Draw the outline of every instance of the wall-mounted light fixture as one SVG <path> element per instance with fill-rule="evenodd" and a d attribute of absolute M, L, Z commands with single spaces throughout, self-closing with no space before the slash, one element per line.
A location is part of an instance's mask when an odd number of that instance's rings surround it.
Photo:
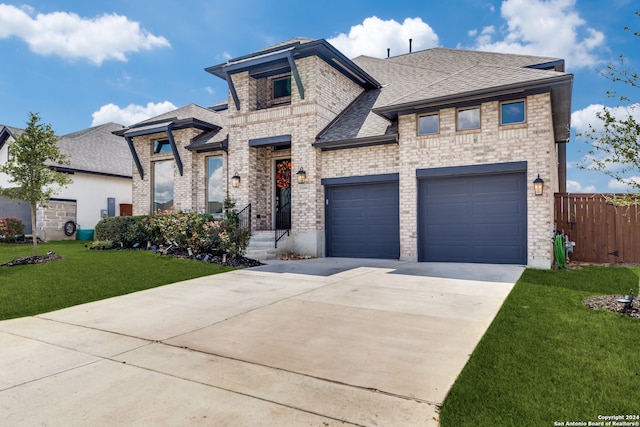
<path fill-rule="evenodd" d="M 241 178 L 238 173 L 237 171 L 232 177 L 231 179 L 231 183 L 234 188 L 238 188 L 240 186 Z"/>
<path fill-rule="evenodd" d="M 300 184 L 304 184 L 306 181 L 306 172 L 304 171 L 302 167 L 301 166 L 299 170 L 296 174 L 298 183 Z"/>
<path fill-rule="evenodd" d="M 539 196 L 543 195 L 544 180 L 541 178 L 539 174 L 538 173 L 538 177 L 533 181 L 534 191 L 535 196 Z"/>

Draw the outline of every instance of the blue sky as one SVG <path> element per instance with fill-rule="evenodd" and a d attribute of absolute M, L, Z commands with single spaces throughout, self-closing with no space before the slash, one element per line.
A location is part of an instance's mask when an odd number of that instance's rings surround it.
<path fill-rule="evenodd" d="M 212 0 L 116 0 L 104 1 L 48 0 L 0 1 L 0 123 L 23 128 L 30 111 L 36 112 L 61 135 L 110 121 L 130 124 L 191 103 L 207 106 L 226 98 L 226 82 L 204 72 L 204 68 L 297 36 L 327 39 L 351 58 L 360 54 L 383 57 L 389 47 L 393 56 L 408 52 L 408 38 L 413 38 L 413 50 L 438 46 L 551 56 L 565 58 L 567 71 L 574 74 L 572 127 L 574 132 L 595 121 L 594 112 L 603 107 L 620 107 L 617 101 L 606 97 L 606 91 L 613 89 L 633 100 L 622 107 L 625 112 L 640 100 L 638 90 L 622 85 L 616 87 L 598 73 L 624 53 L 630 66 L 640 71 L 640 39 L 624 28 L 640 31 L 640 19 L 633 14 L 640 6 L 636 0 L 493 0 L 405 1 L 355 0 L 293 1 L 237 0 L 233 2 Z M 589 146 L 573 137 L 568 147 L 568 190 L 575 192 L 619 192 L 627 190 L 602 173 L 578 169 L 576 165 L 584 156 Z M 633 113 L 640 118 L 640 107 Z"/>

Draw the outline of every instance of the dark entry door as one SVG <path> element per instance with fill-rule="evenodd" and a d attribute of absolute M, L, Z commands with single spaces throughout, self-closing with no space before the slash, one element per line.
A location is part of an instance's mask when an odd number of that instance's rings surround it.
<path fill-rule="evenodd" d="M 276 173 L 275 174 L 275 228 L 281 230 L 290 229 L 291 225 L 291 159 L 281 159 L 276 161 L 275 166 Z"/>

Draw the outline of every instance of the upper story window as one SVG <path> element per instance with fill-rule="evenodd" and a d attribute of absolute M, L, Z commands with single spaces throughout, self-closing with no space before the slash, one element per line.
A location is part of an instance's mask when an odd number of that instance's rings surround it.
<path fill-rule="evenodd" d="M 480 107 L 473 107 L 471 108 L 457 109 L 457 130 L 461 131 L 464 130 L 476 129 L 480 129 Z"/>
<path fill-rule="evenodd" d="M 172 151 L 170 144 L 168 140 L 155 140 L 154 143 L 154 147 L 153 154 L 156 154 L 171 153 Z"/>
<path fill-rule="evenodd" d="M 517 124 L 526 122 L 526 117 L 525 100 L 515 101 L 505 102 L 501 103 L 500 108 L 500 124 L 502 125 Z"/>
<path fill-rule="evenodd" d="M 281 78 L 273 79 L 272 84 L 273 91 L 272 96 L 275 103 L 282 99 L 287 98 L 290 100 L 291 94 L 291 75 Z"/>
<path fill-rule="evenodd" d="M 281 105 L 291 104 L 291 93 L 292 89 L 291 84 L 291 74 L 287 73 L 273 76 L 264 77 L 257 80 L 256 88 L 257 92 L 257 109 L 263 109 Z"/>
<path fill-rule="evenodd" d="M 434 113 L 436 114 L 431 114 L 418 117 L 418 135 L 426 135 L 435 134 L 439 133 L 439 113 Z"/>

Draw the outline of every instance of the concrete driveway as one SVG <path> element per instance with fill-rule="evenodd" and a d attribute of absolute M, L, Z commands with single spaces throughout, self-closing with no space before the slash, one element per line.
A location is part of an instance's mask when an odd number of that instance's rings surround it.
<path fill-rule="evenodd" d="M 190 425 L 225 426 L 323 426 L 346 425 L 371 426 L 437 426 L 437 409 L 524 268 L 517 266 L 504 266 L 416 263 L 328 258 L 302 261 L 278 261 L 262 267 L 200 278 L 32 317 L 0 321 L 0 424 L 15 426 L 183 426 Z"/>

